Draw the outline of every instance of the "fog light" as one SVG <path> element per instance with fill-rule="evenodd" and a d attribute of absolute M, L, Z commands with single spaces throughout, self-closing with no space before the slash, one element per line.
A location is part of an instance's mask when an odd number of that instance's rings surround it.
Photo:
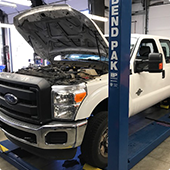
<path fill-rule="evenodd" d="M 67 142 L 67 133 L 65 132 L 50 132 L 46 135 L 45 139 L 47 144 L 63 144 Z"/>

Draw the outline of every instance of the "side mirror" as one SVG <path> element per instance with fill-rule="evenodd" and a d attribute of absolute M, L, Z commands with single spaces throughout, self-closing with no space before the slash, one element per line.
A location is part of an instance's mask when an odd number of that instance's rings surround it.
<path fill-rule="evenodd" d="M 160 53 L 150 53 L 149 56 L 149 72 L 154 73 L 158 73 L 163 71 L 163 67 L 162 54 Z"/>

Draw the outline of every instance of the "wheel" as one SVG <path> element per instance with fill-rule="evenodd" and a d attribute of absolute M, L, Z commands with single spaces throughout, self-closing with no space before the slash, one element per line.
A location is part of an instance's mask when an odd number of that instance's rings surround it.
<path fill-rule="evenodd" d="M 108 159 L 108 113 L 106 112 L 101 112 L 97 114 L 89 119 L 88 125 L 86 130 L 83 142 L 81 146 L 82 157 L 86 163 L 87 163 L 95 167 L 101 168 L 102 169 L 106 167 L 107 167 Z"/>

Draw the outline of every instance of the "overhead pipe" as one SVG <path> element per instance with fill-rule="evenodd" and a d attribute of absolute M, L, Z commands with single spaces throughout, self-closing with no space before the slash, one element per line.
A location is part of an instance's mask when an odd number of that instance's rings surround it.
<path fill-rule="evenodd" d="M 145 0 L 145 34 L 149 33 L 148 32 L 148 21 L 149 15 L 148 17 L 149 13 L 149 8 L 150 0 Z"/>

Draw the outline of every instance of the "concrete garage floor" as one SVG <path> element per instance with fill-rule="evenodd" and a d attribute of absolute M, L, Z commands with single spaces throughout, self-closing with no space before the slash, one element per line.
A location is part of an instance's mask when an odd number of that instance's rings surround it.
<path fill-rule="evenodd" d="M 143 159 L 130 170 L 170 170 L 170 137 L 169 137 L 155 149 L 151 152 Z M 164 115 L 168 113 L 169 115 L 170 111 L 170 110 L 161 109 L 157 107 L 153 107 L 141 113 L 136 115 L 132 118 L 129 119 L 129 135 L 130 135 L 141 129 L 141 128 L 146 126 L 146 125 L 151 123 L 152 121 L 145 119 L 146 116 L 151 118 L 158 119 Z M 29 157 L 23 159 L 37 168 L 37 169 L 42 170 L 80 170 L 81 165 L 76 165 L 67 169 L 62 167 L 63 162 L 52 161 L 46 160 L 32 155 Z M 0 157 L 0 170 L 16 170 L 16 168 L 11 165 Z M 0 141 L 2 141 L 6 140 L 6 138 L 1 130 L 0 131 Z M 153 115 L 154 112 L 154 117 Z"/>
<path fill-rule="evenodd" d="M 170 170 L 170 137 L 167 139 L 155 149 L 147 156 L 131 169 L 132 170 Z M 17 170 L 17 169 L 7 162 L 0 157 L 0 170 Z M 6 137 L 4 135 L 2 131 L 0 131 L 0 141 L 6 140 Z M 54 169 L 51 166 L 47 168 L 49 169 L 48 170 Z M 41 168 L 40 170 L 42 170 Z M 58 170 L 60 170 L 59 168 Z"/>
<path fill-rule="evenodd" d="M 131 169 L 132 170 L 170 170 L 170 137 L 167 139 L 155 149 L 147 156 Z M 0 170 L 17 170 L 17 169 L 7 162 L 0 157 Z M 0 131 L 0 141 L 6 140 L 6 137 L 4 135 L 2 131 Z M 49 167 L 46 167 L 46 169 L 50 170 L 54 169 L 52 167 L 53 163 L 52 165 L 51 163 Z M 37 160 L 37 163 L 41 161 L 39 160 Z M 45 168 L 40 168 L 40 170 L 44 169 Z M 30 161 L 32 160 L 29 160 L 30 164 L 31 163 Z M 55 170 L 59 170 L 61 169 L 57 169 Z"/>
<path fill-rule="evenodd" d="M 168 138 L 161 144 L 155 149 L 151 152 L 143 159 L 136 165 L 130 170 L 170 170 L 170 137 Z"/>

